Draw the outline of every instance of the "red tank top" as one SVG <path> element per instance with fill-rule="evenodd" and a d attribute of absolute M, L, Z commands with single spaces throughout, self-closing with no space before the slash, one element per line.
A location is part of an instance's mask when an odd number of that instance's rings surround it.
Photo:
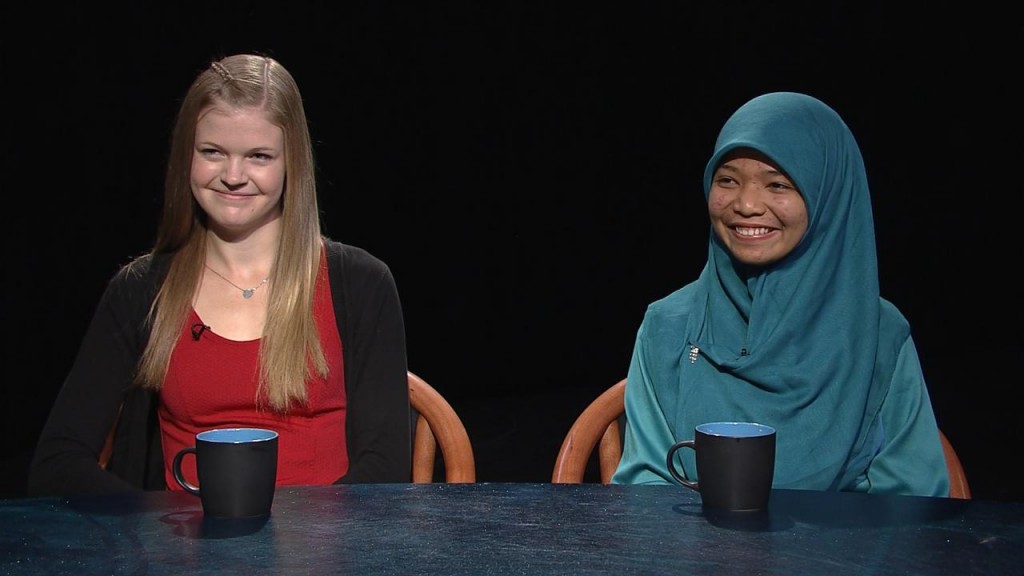
<path fill-rule="evenodd" d="M 279 433 L 278 485 L 320 485 L 333 483 L 347 472 L 349 465 L 345 439 L 346 403 L 343 369 L 342 345 L 335 318 L 325 261 L 317 281 L 314 312 L 329 370 L 327 379 L 317 378 L 308 383 L 308 405 L 294 404 L 288 414 L 282 415 L 266 409 L 257 409 L 256 398 L 259 341 L 234 341 L 218 336 L 215 325 L 202 332 L 198 340 L 194 339 L 190 326 L 203 323 L 194 309 L 173 353 L 166 380 L 161 390 L 158 412 L 162 441 L 166 483 L 170 489 L 180 489 L 171 472 L 171 463 L 178 450 L 195 444 L 195 434 L 208 429 L 226 427 L 256 427 L 273 429 Z M 183 473 L 190 483 L 197 484 L 194 457 L 186 457 L 182 463 Z"/>

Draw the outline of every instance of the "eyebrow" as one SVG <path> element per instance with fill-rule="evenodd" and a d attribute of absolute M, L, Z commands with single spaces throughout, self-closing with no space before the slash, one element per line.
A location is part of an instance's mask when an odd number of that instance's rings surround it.
<path fill-rule="evenodd" d="M 274 153 L 279 151 L 278 148 L 271 146 L 258 146 L 244 151 L 248 154 L 255 153 Z M 201 140 L 196 142 L 196 147 L 210 146 L 220 149 L 225 148 L 222 144 L 212 140 Z"/>

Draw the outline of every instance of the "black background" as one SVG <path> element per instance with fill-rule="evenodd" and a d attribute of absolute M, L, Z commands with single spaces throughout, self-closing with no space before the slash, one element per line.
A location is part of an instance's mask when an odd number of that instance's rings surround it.
<path fill-rule="evenodd" d="M 410 368 L 438 388 L 462 415 L 476 450 L 479 481 L 548 481 L 560 442 L 579 410 L 625 374 L 636 329 L 647 304 L 698 276 L 706 255 L 708 223 L 699 180 L 719 127 L 733 110 L 754 95 L 773 90 L 800 90 L 825 100 L 846 119 L 863 149 L 873 193 L 882 291 L 910 319 L 940 426 L 957 447 L 977 499 L 1022 500 L 1024 491 L 1009 471 L 1024 439 L 1018 419 L 1020 341 L 1019 234 L 1022 213 L 1020 68 L 1023 31 L 1018 19 L 978 3 L 942 10 L 934 4 L 896 8 L 885 2 L 711 2 L 711 6 L 676 3 L 332 3 L 331 9 L 229 2 L 119 7 L 9 3 L 2 9 L 3 229 L 4 417 L 2 495 L 20 496 L 33 445 L 107 279 L 129 258 L 149 249 L 156 227 L 169 129 L 179 101 L 195 74 L 215 57 L 246 50 L 271 54 L 291 70 L 303 92 L 315 144 L 325 233 L 367 249 L 392 266 L 404 305 Z"/>

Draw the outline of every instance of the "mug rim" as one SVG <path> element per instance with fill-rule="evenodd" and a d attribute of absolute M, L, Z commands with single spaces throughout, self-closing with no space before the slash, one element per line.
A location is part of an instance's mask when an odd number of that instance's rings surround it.
<path fill-rule="evenodd" d="M 771 426 L 755 422 L 735 421 L 718 421 L 701 423 L 695 427 L 696 431 L 709 436 L 722 437 L 749 438 L 769 436 L 776 433 L 776 429 Z"/>
<path fill-rule="evenodd" d="M 231 444 L 250 443 L 271 441 L 279 437 L 278 432 L 270 429 L 255 427 L 230 427 L 226 428 L 216 428 L 205 430 L 196 434 L 196 441 L 211 442 L 225 444 Z"/>

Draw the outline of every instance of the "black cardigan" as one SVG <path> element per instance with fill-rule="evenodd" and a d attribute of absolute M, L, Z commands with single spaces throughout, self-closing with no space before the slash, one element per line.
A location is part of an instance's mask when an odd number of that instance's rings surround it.
<path fill-rule="evenodd" d="M 28 495 L 72 494 L 165 489 L 164 463 L 156 411 L 156 394 L 130 386 L 150 332 L 145 317 L 169 267 L 168 255 L 144 256 L 121 269 L 109 282 L 90 323 L 74 363 L 54 403 L 40 436 L 28 475 Z M 337 483 L 404 482 L 411 481 L 411 438 L 404 323 L 395 281 L 387 265 L 362 249 L 325 239 L 332 299 L 342 344 L 347 404 L 346 442 L 350 469 Z M 116 419 L 118 428 L 107 472 L 98 466 L 98 456 Z"/>

